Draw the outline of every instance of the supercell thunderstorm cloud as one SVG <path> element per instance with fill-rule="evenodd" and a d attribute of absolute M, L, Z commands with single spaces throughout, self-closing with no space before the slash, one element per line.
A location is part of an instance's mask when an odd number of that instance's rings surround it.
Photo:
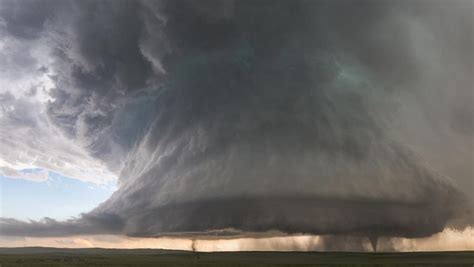
<path fill-rule="evenodd" d="M 380 1 L 232 0 L 126 1 L 2 0 L 0 10 L 0 29 L 2 38 L 25 44 L 42 43 L 47 60 L 40 63 L 52 83 L 44 103 L 48 122 L 85 151 L 91 161 L 102 163 L 119 178 L 117 191 L 107 200 L 91 211 L 66 221 L 48 219 L 26 222 L 11 218 L 0 218 L 0 235 L 29 236 L 59 236 L 85 234 L 120 234 L 145 237 L 168 235 L 239 235 L 272 231 L 293 234 L 417 237 L 429 236 L 448 227 L 465 227 L 472 224 L 473 197 L 467 194 L 472 190 L 473 170 L 473 30 L 471 1 Z M 0 98 L 2 104 L 15 99 L 12 94 L 3 93 Z"/>

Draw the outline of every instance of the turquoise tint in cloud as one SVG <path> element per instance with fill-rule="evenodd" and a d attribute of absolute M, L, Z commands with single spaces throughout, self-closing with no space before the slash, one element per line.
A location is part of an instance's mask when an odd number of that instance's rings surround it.
<path fill-rule="evenodd" d="M 53 172 L 49 172 L 48 180 L 42 181 L 36 181 L 20 179 L 14 179 L 4 176 L 0 176 L 0 217 L 11 217 L 24 220 L 31 219 L 40 219 L 46 216 L 56 219 L 66 219 L 84 212 L 88 212 L 109 197 L 115 189 L 113 184 L 103 185 L 99 185 L 92 183 L 66 177 Z M 22 170 L 32 174 L 36 172 L 41 173 L 45 170 L 37 169 Z"/>

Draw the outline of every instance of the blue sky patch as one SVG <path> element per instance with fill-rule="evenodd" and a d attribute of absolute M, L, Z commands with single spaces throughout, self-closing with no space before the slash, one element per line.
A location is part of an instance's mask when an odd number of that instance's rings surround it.
<path fill-rule="evenodd" d="M 109 198 L 111 194 L 115 191 L 115 184 L 101 185 L 96 184 L 66 177 L 54 172 L 49 172 L 48 179 L 41 182 L 22 179 L 15 179 L 6 177 L 0 175 L 0 217 L 9 217 L 23 220 L 32 219 L 36 220 L 45 217 L 49 217 L 60 220 L 69 218 L 91 210 L 99 204 Z M 35 169 L 36 170 L 22 170 L 27 172 L 32 171 L 43 171 Z"/>

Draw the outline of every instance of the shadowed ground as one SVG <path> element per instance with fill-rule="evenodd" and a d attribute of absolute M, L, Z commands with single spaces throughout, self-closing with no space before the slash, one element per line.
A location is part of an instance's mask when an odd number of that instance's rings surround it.
<path fill-rule="evenodd" d="M 474 263 L 474 251 L 458 252 L 424 252 L 402 253 L 361 253 L 339 252 L 218 252 L 212 253 L 146 249 L 123 250 L 119 249 L 66 249 L 44 248 L 0 248 L 0 267 L 31 266 L 49 266 L 53 267 L 60 266 L 182 266 L 467 266 L 471 267 Z"/>

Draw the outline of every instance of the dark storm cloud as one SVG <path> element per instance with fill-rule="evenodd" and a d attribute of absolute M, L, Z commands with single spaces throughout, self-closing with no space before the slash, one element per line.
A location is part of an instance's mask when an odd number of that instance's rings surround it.
<path fill-rule="evenodd" d="M 71 219 L 64 221 L 57 221 L 51 218 L 46 217 L 39 221 L 32 221 L 28 222 L 16 220 L 11 218 L 0 218 L 0 227 L 3 235 L 4 234 L 15 236 L 65 236 L 87 234 L 100 234 L 115 233 L 119 231 L 122 227 L 120 218 L 114 215 L 104 214 L 91 215 L 87 214 L 78 219 Z"/>
<path fill-rule="evenodd" d="M 54 16 L 55 8 L 58 2 L 57 0 L 26 0 L 19 4 L 18 1 L 11 0 L 2 1 L 2 7 L 0 10 L 0 15 L 4 20 L 9 33 L 17 37 L 24 39 L 34 39 L 39 37 L 42 32 L 46 20 Z"/>
<path fill-rule="evenodd" d="M 441 231 L 449 220 L 467 211 L 466 201 L 453 182 L 430 168 L 405 144 L 393 137 L 391 131 L 393 117 L 405 102 L 397 102 L 400 92 L 418 95 L 418 81 L 427 79 L 426 72 L 436 77 L 437 69 L 426 70 L 426 63 L 416 55 L 420 49 L 412 34 L 441 34 L 434 42 L 442 47 L 462 46 L 463 50 L 446 52 L 446 57 L 454 60 L 448 70 L 468 68 L 457 74 L 463 87 L 470 81 L 468 61 L 456 53 L 472 53 L 472 46 L 463 47 L 464 39 L 454 29 L 446 35 L 437 30 L 439 22 L 443 28 L 454 26 L 445 21 L 431 21 L 440 9 L 446 8 L 442 2 L 334 1 L 183 1 L 57 1 L 54 16 L 47 16 L 43 29 L 32 28 L 49 34 L 54 48 L 56 88 L 50 93 L 54 100 L 48 104 L 48 116 L 72 138 L 88 147 L 91 154 L 104 161 L 115 171 L 120 173 L 120 188 L 105 203 L 78 219 L 62 222 L 50 220 L 26 223 L 10 219 L 1 219 L 0 234 L 38 236 L 99 233 L 120 233 L 135 236 L 156 236 L 171 233 L 202 233 L 224 229 L 254 232 L 277 230 L 290 233 L 334 234 L 421 237 Z M 454 116 L 453 125 L 464 125 L 465 110 L 461 108 Z M 470 8 L 470 1 L 455 1 L 454 6 Z M 12 5 L 19 10 L 27 8 L 30 1 Z M 10 27 L 18 35 L 26 30 Z M 446 20 L 457 14 L 444 14 Z"/>

